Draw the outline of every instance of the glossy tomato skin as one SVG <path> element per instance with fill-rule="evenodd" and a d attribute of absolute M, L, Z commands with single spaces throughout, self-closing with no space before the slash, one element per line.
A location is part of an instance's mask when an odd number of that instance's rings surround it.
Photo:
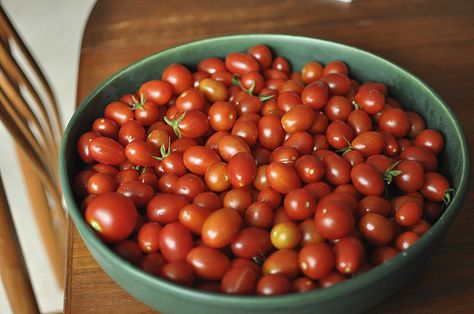
<path fill-rule="evenodd" d="M 227 135 L 222 137 L 218 144 L 218 151 L 220 155 L 225 161 L 229 162 L 231 158 L 235 155 L 240 152 L 250 153 L 251 152 L 250 148 L 245 141 L 241 138 L 237 136 L 231 135 Z"/>
<path fill-rule="evenodd" d="M 356 222 L 349 206 L 342 202 L 338 201 L 333 201 L 331 202 L 327 202 L 322 205 L 318 205 L 315 217 L 316 228 L 323 237 L 327 239 L 338 239 L 347 236 L 354 228 Z"/>
<path fill-rule="evenodd" d="M 268 296 L 275 295 L 279 295 L 289 293 L 291 290 L 291 285 L 287 278 L 282 275 L 275 274 L 273 275 L 265 275 L 260 278 L 257 284 L 257 288 L 256 290 L 258 295 L 264 295 Z"/>
<path fill-rule="evenodd" d="M 88 148 L 90 156 L 96 161 L 108 165 L 119 165 L 125 162 L 126 158 L 125 154 L 124 149 L 119 143 L 112 139 L 105 137 L 96 137 L 89 140 Z"/>
<path fill-rule="evenodd" d="M 99 137 L 100 137 L 100 135 L 94 132 L 93 132 L 88 131 L 81 135 L 77 143 L 76 147 L 79 155 L 82 160 L 86 163 L 90 163 L 94 162 L 95 159 L 92 157 L 91 152 L 89 149 L 89 142 L 93 139 Z"/>
<path fill-rule="evenodd" d="M 258 62 L 253 56 L 246 54 L 237 52 L 229 53 L 225 59 L 225 63 L 226 67 L 231 73 L 240 75 L 241 76 L 249 72 L 257 72 L 261 69 Z"/>
<path fill-rule="evenodd" d="M 291 191 L 285 195 L 284 204 L 285 212 L 292 218 L 298 220 L 303 220 L 308 218 L 314 214 L 316 203 L 313 198 L 311 194 L 306 189 L 301 188 Z"/>
<path fill-rule="evenodd" d="M 124 183 L 117 189 L 117 193 L 118 192 L 131 199 L 134 203 L 137 208 L 146 207 L 149 202 L 152 198 L 154 193 L 153 188 L 147 184 L 141 182 L 137 180 Z"/>
<path fill-rule="evenodd" d="M 159 245 L 161 252 L 166 260 L 169 262 L 176 261 L 184 261 L 188 253 L 193 247 L 193 241 L 192 236 L 189 230 L 181 224 L 177 222 L 173 222 L 166 225 L 162 228 L 159 234 Z"/>
<path fill-rule="evenodd" d="M 179 213 L 182 208 L 188 204 L 186 198 L 180 195 L 164 194 L 158 194 L 150 200 L 147 206 L 147 217 L 152 221 L 159 222 L 157 223 L 165 224 L 178 221 Z"/>
<path fill-rule="evenodd" d="M 219 155 L 213 150 L 205 146 L 193 146 L 185 151 L 183 155 L 183 160 L 184 164 L 188 170 L 198 175 L 204 175 L 209 167 L 214 163 L 220 161 Z"/>
<path fill-rule="evenodd" d="M 207 115 L 200 111 L 195 110 L 195 111 L 186 112 L 183 120 L 178 123 L 179 131 L 180 129 L 181 136 L 191 138 L 198 138 L 204 135 L 208 131 L 209 127 L 209 121 Z"/>
<path fill-rule="evenodd" d="M 424 171 L 422 166 L 418 162 L 409 160 L 404 160 L 399 163 L 395 169 L 402 172 L 393 179 L 395 183 L 399 189 L 405 192 L 415 192 L 419 190 L 423 185 L 423 181 Z"/>
<path fill-rule="evenodd" d="M 303 90 L 301 94 L 301 100 L 303 104 L 308 105 L 312 107 L 316 110 L 322 109 L 326 103 L 328 99 L 329 95 L 329 89 L 328 85 L 324 82 L 318 80 L 306 86 Z"/>
<path fill-rule="evenodd" d="M 176 95 L 181 93 L 188 89 L 192 86 L 194 80 L 190 71 L 184 66 L 180 64 L 171 64 L 164 70 L 162 76 L 162 80 L 168 82 L 171 86 L 174 94 Z"/>
<path fill-rule="evenodd" d="M 187 263 L 183 261 L 173 261 L 166 264 L 161 268 L 160 273 L 160 277 L 164 279 L 181 285 L 188 286 L 192 286 L 195 280 L 193 271 L 191 267 Z"/>
<path fill-rule="evenodd" d="M 295 169 L 299 176 L 303 182 L 308 183 L 319 181 L 324 177 L 324 166 L 322 162 L 314 156 L 310 155 L 306 155 L 299 157 L 295 164 Z"/>
<path fill-rule="evenodd" d="M 424 175 L 423 185 L 420 191 L 423 196 L 430 201 L 439 202 L 443 201 L 445 194 L 450 187 L 449 183 L 446 178 L 442 175 L 436 172 L 426 172 Z"/>
<path fill-rule="evenodd" d="M 380 215 L 372 213 L 368 213 L 359 220 L 359 229 L 365 239 L 371 243 L 379 246 L 384 245 L 388 243 L 392 240 L 393 234 L 393 227 L 388 219 Z"/>
<path fill-rule="evenodd" d="M 272 53 L 268 46 L 260 44 L 261 45 L 257 45 L 250 47 L 247 53 L 253 56 L 258 62 L 262 70 L 268 69 L 271 66 L 272 62 Z"/>
<path fill-rule="evenodd" d="M 143 257 L 143 253 L 138 245 L 135 241 L 131 240 L 125 240 L 118 243 L 113 246 L 113 251 L 121 257 L 128 261 L 129 262 L 134 265 L 138 265 Z"/>
<path fill-rule="evenodd" d="M 92 126 L 92 131 L 101 135 L 101 136 L 108 137 L 114 139 L 116 139 L 118 134 L 119 129 L 116 123 L 113 121 L 109 119 L 103 118 L 99 118 L 94 121 L 94 122 Z"/>
<path fill-rule="evenodd" d="M 299 255 L 299 266 L 303 274 L 312 279 L 321 279 L 329 275 L 334 265 L 334 255 L 328 244 L 322 243 L 318 243 L 316 244 L 310 244 L 306 245 L 300 250 Z"/>
<path fill-rule="evenodd" d="M 119 193 L 113 192 L 97 195 L 87 207 L 85 214 L 85 218 L 88 223 L 98 234 L 101 239 L 107 243 L 117 243 L 129 237 L 133 231 L 137 220 L 138 214 L 135 206 L 131 200 Z"/>
<path fill-rule="evenodd" d="M 429 149 L 436 155 L 438 155 L 442 150 L 444 146 L 444 138 L 442 134 L 438 131 L 430 129 L 424 129 L 426 130 L 421 130 L 417 135 L 415 139 L 415 145 L 425 147 Z"/>
<path fill-rule="evenodd" d="M 236 238 L 239 232 L 242 223 L 242 219 L 238 213 L 234 210 L 229 208 L 222 208 L 212 213 L 205 221 L 202 228 L 202 239 L 207 246 L 215 248 L 221 248 L 233 242 Z"/>
<path fill-rule="evenodd" d="M 272 150 L 280 146 L 284 139 L 285 133 L 278 116 L 274 114 L 270 114 L 263 116 L 260 120 L 258 124 L 258 136 L 260 143 L 263 147 L 267 149 Z"/>
<path fill-rule="evenodd" d="M 125 148 L 125 152 L 126 158 L 136 165 L 144 167 L 154 167 L 158 165 L 160 161 L 153 157 L 158 157 L 158 152 L 151 145 L 144 141 L 140 140 L 136 140 L 128 144 Z"/>
<path fill-rule="evenodd" d="M 104 114 L 106 118 L 111 120 L 118 124 L 120 126 L 121 126 L 127 122 L 133 120 L 134 118 L 134 114 L 130 107 L 126 104 L 122 102 L 118 101 L 117 102 L 113 102 L 109 104 L 105 107 Z"/>
<path fill-rule="evenodd" d="M 230 268 L 231 265 L 228 257 L 218 250 L 214 248 L 206 247 L 202 246 L 198 246 L 190 250 L 186 257 L 186 261 L 192 268 L 195 274 L 200 278 L 206 280 L 210 280 L 214 281 L 222 279 Z"/>
<path fill-rule="evenodd" d="M 272 249 L 272 245 L 270 240 L 270 236 L 269 232 L 261 228 L 252 227 L 248 227 L 241 230 L 231 245 L 231 249 L 234 255 L 239 257 L 251 259 L 254 257 L 264 256 L 269 253 Z"/>
<path fill-rule="evenodd" d="M 322 158 L 322 160 L 324 167 L 325 178 L 332 184 L 337 185 L 346 184 L 350 182 L 351 178 L 351 167 L 348 161 L 344 159 L 336 154 L 331 152 Z"/>
<path fill-rule="evenodd" d="M 301 182 L 296 172 L 292 166 L 278 162 L 272 162 L 266 169 L 266 174 L 270 187 L 279 192 L 285 194 L 301 186 Z"/>
<path fill-rule="evenodd" d="M 156 105 L 160 106 L 164 106 L 171 99 L 173 90 L 172 85 L 167 82 L 159 80 L 152 80 L 146 82 L 140 86 L 138 93 L 145 95 L 146 99 L 151 101 L 155 103 Z"/>
<path fill-rule="evenodd" d="M 252 183 L 257 171 L 256 163 L 254 159 L 250 153 L 243 152 L 239 152 L 232 157 L 229 161 L 228 167 L 228 171 L 230 182 L 234 188 L 243 188 L 248 186 Z"/>
<path fill-rule="evenodd" d="M 387 217 L 392 213 L 392 207 L 390 201 L 380 196 L 373 196 L 369 195 L 360 200 L 358 206 L 358 212 L 360 216 L 362 216 L 368 213 L 375 213 Z"/>
<path fill-rule="evenodd" d="M 351 176 L 352 182 L 358 191 L 365 195 L 381 195 L 384 191 L 384 183 L 383 179 L 381 175 L 375 168 L 370 165 L 366 163 L 362 163 L 353 167 L 351 171 Z"/>
<path fill-rule="evenodd" d="M 188 173 L 178 179 L 175 186 L 174 192 L 175 194 L 184 196 L 187 200 L 191 202 L 198 194 L 204 192 L 206 189 L 205 185 L 202 179 L 198 176 L 194 174 Z"/>
<path fill-rule="evenodd" d="M 360 240 L 350 237 L 340 239 L 334 246 L 335 264 L 338 271 L 343 274 L 351 274 L 358 271 L 362 265 L 364 261 L 365 255 L 365 250 Z"/>
<path fill-rule="evenodd" d="M 366 158 L 371 155 L 380 154 L 384 150 L 385 146 L 385 142 L 382 134 L 378 132 L 372 131 L 369 131 L 361 133 L 352 140 L 351 145 L 352 149 L 359 151 Z"/>
<path fill-rule="evenodd" d="M 289 111 L 285 113 L 281 119 L 281 124 L 286 133 L 291 134 L 300 131 L 305 131 L 309 129 L 313 124 L 315 114 L 311 106 L 305 105 L 297 105 L 292 107 Z"/>
<path fill-rule="evenodd" d="M 403 110 L 396 108 L 390 108 L 383 111 L 380 117 L 379 122 L 379 126 L 382 131 L 389 132 L 397 138 L 403 137 L 409 133 L 410 129 L 410 125 L 409 120 L 407 114 Z"/>
<path fill-rule="evenodd" d="M 156 252 L 159 248 L 159 235 L 162 229 L 161 225 L 155 222 L 148 222 L 143 225 L 139 230 L 137 237 L 137 241 L 142 251 L 146 253 Z"/>
<path fill-rule="evenodd" d="M 415 146 L 407 147 L 407 148 L 401 152 L 400 157 L 403 160 L 410 160 L 419 162 L 422 166 L 425 172 L 434 171 L 438 168 L 438 161 L 434 153 L 429 149 L 425 147 Z"/>
<path fill-rule="evenodd" d="M 298 253 L 296 250 L 286 249 L 282 249 L 276 251 L 266 258 L 264 263 L 262 267 L 262 271 L 264 275 L 278 274 L 283 275 L 289 279 L 293 279 L 299 276 L 301 272 L 298 266 Z"/>
<path fill-rule="evenodd" d="M 223 293 L 230 294 L 247 295 L 256 293 L 255 292 L 258 276 L 255 270 L 250 267 L 243 266 L 239 267 L 233 267 L 226 273 L 222 279 L 220 289 Z"/>

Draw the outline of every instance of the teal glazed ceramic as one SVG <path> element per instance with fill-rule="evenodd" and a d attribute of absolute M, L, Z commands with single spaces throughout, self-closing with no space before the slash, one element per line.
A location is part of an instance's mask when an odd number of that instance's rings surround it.
<path fill-rule="evenodd" d="M 310 38 L 282 35 L 261 34 L 220 37 L 193 42 L 160 52 L 137 62 L 113 75 L 93 91 L 82 103 L 70 121 L 64 134 L 61 148 L 60 163 L 61 184 L 69 213 L 85 243 L 98 263 L 113 280 L 132 295 L 154 309 L 167 313 L 224 313 L 228 314 L 235 313 L 349 313 L 362 312 L 385 300 L 412 277 L 436 248 L 461 207 L 468 188 L 470 160 L 468 146 L 460 124 L 451 110 L 438 94 L 411 73 L 388 61 L 365 51 L 337 43 Z M 72 183 L 75 175 L 82 166 L 75 149 L 79 136 L 90 128 L 94 119 L 103 114 L 104 107 L 124 94 L 135 92 L 143 82 L 153 79 L 159 79 L 164 68 L 171 63 L 182 63 L 193 68 L 203 58 L 214 56 L 224 57 L 231 51 L 244 51 L 256 44 L 265 44 L 271 47 L 275 54 L 288 58 L 293 68 L 299 70 L 308 60 L 316 60 L 325 63 L 339 58 L 349 64 L 351 75 L 361 81 L 379 81 L 387 85 L 390 93 L 408 109 L 422 113 L 429 127 L 442 131 L 447 140 L 440 162 L 442 172 L 446 174 L 456 191 L 452 202 L 437 223 L 414 245 L 388 262 L 364 274 L 331 287 L 301 294 L 293 294 L 273 297 L 220 295 L 198 291 L 173 284 L 147 274 L 119 257 L 104 244 L 87 225 L 80 212 L 78 203 L 73 196 Z"/>

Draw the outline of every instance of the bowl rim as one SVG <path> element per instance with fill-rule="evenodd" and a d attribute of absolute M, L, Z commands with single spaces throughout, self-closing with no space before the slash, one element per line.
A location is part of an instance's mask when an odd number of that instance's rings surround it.
<path fill-rule="evenodd" d="M 381 280 L 410 261 L 414 255 L 435 240 L 455 217 L 462 207 L 462 203 L 468 191 L 470 172 L 470 153 L 468 144 L 461 125 L 452 110 L 440 96 L 425 82 L 406 69 L 384 58 L 362 49 L 336 42 L 303 36 L 265 33 L 222 36 L 192 41 L 154 53 L 133 63 L 111 75 L 100 84 L 83 100 L 70 119 L 66 128 L 61 142 L 59 163 L 60 181 L 68 212 L 83 239 L 87 246 L 91 245 L 112 265 L 137 278 L 148 286 L 155 286 L 188 301 L 191 300 L 208 303 L 219 306 L 236 306 L 243 308 L 258 306 L 275 307 L 283 307 L 292 306 L 288 301 L 297 301 L 303 304 L 338 298 L 370 285 L 377 280 Z M 223 41 L 249 38 L 250 37 L 264 41 L 279 40 L 315 43 L 355 52 L 376 60 L 402 73 L 421 88 L 431 95 L 445 112 L 445 116 L 453 125 L 461 143 L 462 173 L 457 190 L 451 202 L 441 217 L 413 246 L 397 255 L 389 261 L 372 269 L 365 273 L 333 286 L 304 293 L 296 293 L 278 296 L 239 296 L 219 294 L 197 290 L 172 283 L 147 273 L 118 256 L 104 243 L 86 223 L 81 214 L 72 191 L 67 168 L 68 162 L 65 157 L 72 127 L 76 123 L 89 102 L 104 88 L 113 83 L 116 78 L 125 75 L 135 67 L 152 59 L 161 57 L 183 48 L 197 47 L 203 44 L 207 45 Z"/>

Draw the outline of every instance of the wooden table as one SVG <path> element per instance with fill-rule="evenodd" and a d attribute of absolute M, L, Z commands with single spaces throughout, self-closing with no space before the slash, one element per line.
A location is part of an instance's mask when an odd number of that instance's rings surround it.
<path fill-rule="evenodd" d="M 101 81 L 119 69 L 143 57 L 165 48 L 197 39 L 227 34 L 244 33 L 276 33 L 295 34 L 332 40 L 366 49 L 391 60 L 415 73 L 440 93 L 457 114 L 469 138 L 470 145 L 474 148 L 474 74 L 474 2 L 470 0 L 358 0 L 351 4 L 327 0 L 292 1 L 274 0 L 207 1 L 99 0 L 91 13 L 84 35 L 81 56 L 77 100 L 81 100 Z M 465 313 L 474 311 L 474 192 L 467 197 L 463 209 L 450 229 L 441 246 L 419 274 L 405 287 L 389 300 L 372 311 L 388 313 L 420 313 L 451 312 Z M 67 280 L 64 309 L 66 313 L 149 313 L 153 311 L 127 294 L 108 277 L 94 261 L 74 227 L 69 225 Z"/>

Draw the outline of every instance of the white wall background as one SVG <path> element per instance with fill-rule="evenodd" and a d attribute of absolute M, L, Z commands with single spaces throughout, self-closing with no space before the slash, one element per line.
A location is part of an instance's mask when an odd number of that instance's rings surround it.
<path fill-rule="evenodd" d="M 80 47 L 82 38 L 82 32 L 95 0 L 2 0 L 1 4 L 39 64 L 51 84 L 59 102 L 64 125 L 72 114 L 75 106 L 75 100 Z M 38 233 L 24 186 L 23 178 L 19 173 L 19 167 L 14 151 L 12 139 L 0 122 L 0 170 L 6 189 L 13 216 L 37 299 L 42 313 L 62 311 L 63 301 L 63 292 L 58 288 Z M 0 314 L 10 314 L 11 310 L 2 285 L 0 283 Z"/>

